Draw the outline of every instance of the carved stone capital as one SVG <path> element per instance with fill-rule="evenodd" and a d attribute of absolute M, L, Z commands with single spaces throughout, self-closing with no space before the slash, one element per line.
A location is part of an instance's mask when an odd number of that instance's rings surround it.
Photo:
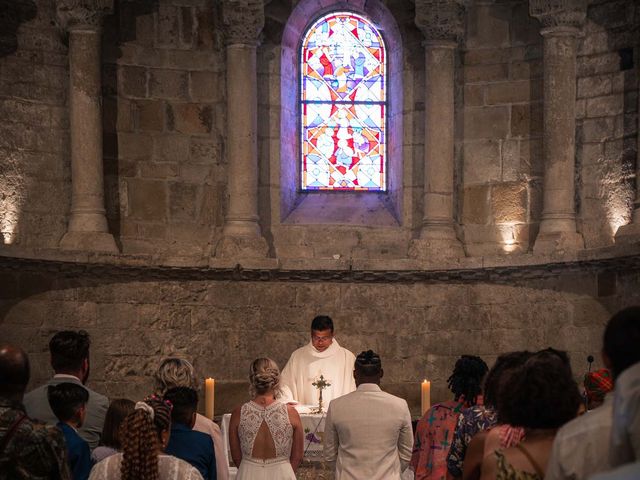
<path fill-rule="evenodd" d="M 225 31 L 225 43 L 228 45 L 236 44 L 249 45 L 256 45 L 259 41 L 259 36 L 264 26 L 265 20 L 263 0 L 223 0 L 222 6 L 224 31 Z"/>
<path fill-rule="evenodd" d="M 531 16 L 538 19 L 541 23 L 543 28 L 548 29 L 556 27 L 568 27 L 581 29 L 584 23 L 586 16 L 586 0 L 529 0 L 529 11 Z"/>
<path fill-rule="evenodd" d="M 440 41 L 450 41 L 459 42 L 464 36 L 464 9 L 466 2 L 462 0 L 415 0 L 415 24 L 422 32 L 427 42 Z"/>
<path fill-rule="evenodd" d="M 113 13 L 113 0 L 56 0 L 56 11 L 59 26 L 65 30 L 71 30 L 79 28 L 83 28 L 100 29 L 102 25 L 102 20 L 104 16 Z"/>

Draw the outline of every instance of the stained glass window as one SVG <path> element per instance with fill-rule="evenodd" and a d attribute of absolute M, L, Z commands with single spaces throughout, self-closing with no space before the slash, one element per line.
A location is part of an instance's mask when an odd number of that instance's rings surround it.
<path fill-rule="evenodd" d="M 302 44 L 301 57 L 301 182 L 303 190 L 358 191 L 384 191 L 386 187 L 386 135 L 385 122 L 386 100 L 386 59 L 384 42 L 378 30 L 366 18 L 350 12 L 330 13 L 316 21 L 307 31 Z"/>

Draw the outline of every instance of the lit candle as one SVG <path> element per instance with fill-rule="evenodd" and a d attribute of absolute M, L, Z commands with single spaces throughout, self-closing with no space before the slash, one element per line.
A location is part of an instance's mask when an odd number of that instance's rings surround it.
<path fill-rule="evenodd" d="M 430 398 L 430 382 L 425 379 L 421 385 L 421 411 L 423 416 L 430 407 L 431 405 Z"/>
<path fill-rule="evenodd" d="M 205 416 L 213 421 L 214 413 L 214 396 L 215 380 L 212 378 L 207 378 L 205 381 Z"/>

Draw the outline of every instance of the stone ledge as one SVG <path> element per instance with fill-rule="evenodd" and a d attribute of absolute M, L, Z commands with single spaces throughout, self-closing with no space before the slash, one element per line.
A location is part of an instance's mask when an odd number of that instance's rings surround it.
<path fill-rule="evenodd" d="M 412 259 L 349 260 L 341 259 L 280 260 L 272 258 L 263 259 L 259 262 L 251 261 L 212 261 L 207 257 L 194 257 L 166 258 L 159 256 L 69 252 L 53 249 L 27 249 L 14 247 L 0 246 L 0 270 L 15 270 L 19 272 L 57 271 L 70 275 L 107 275 L 117 277 L 141 277 L 149 279 L 184 280 L 286 281 L 328 281 L 332 282 L 381 283 L 397 282 L 404 283 L 434 282 L 469 283 L 481 281 L 490 282 L 547 277 L 559 274 L 569 274 L 590 270 L 596 273 L 640 268 L 640 243 L 580 251 L 565 255 L 552 255 L 546 256 L 530 254 L 523 255 L 484 257 L 464 257 L 451 262 L 424 261 Z"/>

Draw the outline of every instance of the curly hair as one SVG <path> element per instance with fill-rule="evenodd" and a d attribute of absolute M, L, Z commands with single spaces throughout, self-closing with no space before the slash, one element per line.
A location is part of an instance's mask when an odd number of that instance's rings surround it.
<path fill-rule="evenodd" d="M 498 402 L 498 414 L 500 422 L 531 429 L 556 429 L 576 417 L 581 399 L 577 385 L 562 359 L 557 356 L 545 353 L 532 355 L 522 366 L 510 371 L 499 389 Z"/>
<path fill-rule="evenodd" d="M 120 434 L 123 456 L 121 467 L 121 480 L 159 480 L 158 459 L 158 452 L 162 449 L 161 440 L 161 433 L 169 429 L 171 424 L 171 409 L 169 405 L 160 400 L 153 398 L 144 401 L 153 408 L 154 413 L 153 418 L 145 411 L 141 409 L 136 409 L 126 417 L 121 426 Z"/>
<path fill-rule="evenodd" d="M 478 356 L 462 355 L 456 362 L 454 369 L 447 381 L 448 386 L 450 390 L 454 395 L 454 399 L 459 400 L 462 396 L 467 404 L 471 405 L 475 405 L 478 397 L 482 392 L 482 381 L 488 370 L 487 364 Z"/>
<path fill-rule="evenodd" d="M 163 395 L 168 389 L 176 387 L 187 387 L 196 390 L 198 389 L 198 381 L 195 370 L 192 364 L 187 360 L 175 357 L 170 357 L 163 360 L 154 376 L 156 393 Z"/>
<path fill-rule="evenodd" d="M 513 369 L 519 367 L 525 363 L 533 354 L 528 351 L 516 351 L 500 355 L 486 376 L 484 388 L 484 404 L 489 407 L 496 408 L 498 403 L 498 398 L 500 387 L 507 373 Z"/>
<path fill-rule="evenodd" d="M 272 360 L 268 358 L 258 358 L 251 364 L 249 377 L 250 387 L 249 387 L 251 398 L 255 398 L 256 395 L 264 394 L 269 391 L 274 391 L 275 396 L 279 397 L 281 393 L 280 382 L 280 371 L 277 364 Z"/>

